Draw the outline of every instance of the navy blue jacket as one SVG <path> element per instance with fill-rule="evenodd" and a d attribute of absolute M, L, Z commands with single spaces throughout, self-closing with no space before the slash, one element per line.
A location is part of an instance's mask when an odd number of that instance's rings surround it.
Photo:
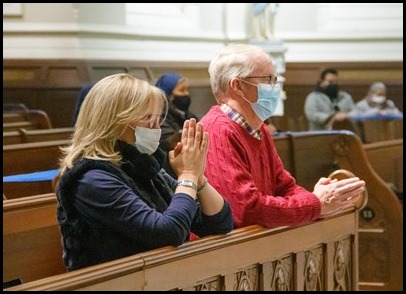
<path fill-rule="evenodd" d="M 176 187 L 176 181 L 161 168 L 166 156 L 159 148 L 152 156 L 141 153 L 132 145 L 119 141 L 117 145 L 120 152 L 123 156 L 124 163 L 119 167 L 105 161 L 81 159 L 77 161 L 73 168 L 66 171 L 62 174 L 56 189 L 58 202 L 57 215 L 62 235 L 63 251 L 63 260 L 68 270 L 73 270 L 127 256 L 149 250 L 169 245 L 177 246 L 188 240 L 191 231 L 201 237 L 208 235 L 228 232 L 232 230 L 233 224 L 230 206 L 226 200 L 224 207 L 218 214 L 211 216 L 203 215 L 198 201 L 183 193 L 173 194 Z"/>

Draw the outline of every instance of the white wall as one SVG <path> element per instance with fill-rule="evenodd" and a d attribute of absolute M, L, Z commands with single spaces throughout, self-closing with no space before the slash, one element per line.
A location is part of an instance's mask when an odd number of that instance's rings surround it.
<path fill-rule="evenodd" d="M 276 36 L 284 41 L 288 49 L 286 56 L 286 61 L 403 61 L 403 3 L 311 3 L 307 4 L 287 3 L 281 3 L 279 12 L 276 21 Z"/>
<path fill-rule="evenodd" d="M 117 60 L 172 61 L 209 61 L 218 48 L 229 42 L 249 42 L 252 35 L 252 20 L 251 3 L 166 3 L 109 3 L 105 4 L 75 3 L 22 3 L 22 14 L 15 16 L 3 15 L 3 58 L 52 58 L 56 59 L 77 58 Z M 346 3 L 311 3 L 307 4 L 281 3 L 275 22 L 275 34 L 277 39 L 283 40 L 287 49 L 285 62 L 342 61 L 403 61 L 403 3 L 362 4 Z"/>

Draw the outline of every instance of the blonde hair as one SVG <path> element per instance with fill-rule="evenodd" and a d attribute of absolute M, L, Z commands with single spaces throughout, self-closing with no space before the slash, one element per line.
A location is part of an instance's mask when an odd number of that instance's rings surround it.
<path fill-rule="evenodd" d="M 115 147 L 117 141 L 124 131 L 127 125 L 131 122 L 136 122 L 141 120 L 151 113 L 158 114 L 167 109 L 167 101 L 162 90 L 152 85 L 129 74 L 121 73 L 105 77 L 92 87 L 81 106 L 77 121 L 75 126 L 71 145 L 61 148 L 63 156 L 60 162 L 61 174 L 68 168 L 72 168 L 75 161 L 80 157 L 90 159 L 110 161 L 114 164 L 119 165 L 122 158 Z"/>

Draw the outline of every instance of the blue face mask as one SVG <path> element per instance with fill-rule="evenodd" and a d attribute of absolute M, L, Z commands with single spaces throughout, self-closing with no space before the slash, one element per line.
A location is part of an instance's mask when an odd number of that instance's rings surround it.
<path fill-rule="evenodd" d="M 257 84 L 258 98 L 257 102 L 254 103 L 249 101 L 243 97 L 246 101 L 250 103 L 254 111 L 261 120 L 264 121 L 272 115 L 275 111 L 278 104 L 278 100 L 281 92 L 279 85 L 272 86 L 268 84 L 263 84 L 259 83 L 261 84 Z"/>

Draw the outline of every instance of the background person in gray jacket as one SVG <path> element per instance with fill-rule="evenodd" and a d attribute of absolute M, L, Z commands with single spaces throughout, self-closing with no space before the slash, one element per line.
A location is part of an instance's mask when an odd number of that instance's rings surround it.
<path fill-rule="evenodd" d="M 304 111 L 309 124 L 309 130 L 327 130 L 332 128 L 334 121 L 342 121 L 348 119 L 353 114 L 355 114 L 355 105 L 350 94 L 344 91 L 340 90 L 338 83 L 338 71 L 334 68 L 326 68 L 321 72 L 320 80 L 313 91 L 307 95 L 304 107 Z"/>

